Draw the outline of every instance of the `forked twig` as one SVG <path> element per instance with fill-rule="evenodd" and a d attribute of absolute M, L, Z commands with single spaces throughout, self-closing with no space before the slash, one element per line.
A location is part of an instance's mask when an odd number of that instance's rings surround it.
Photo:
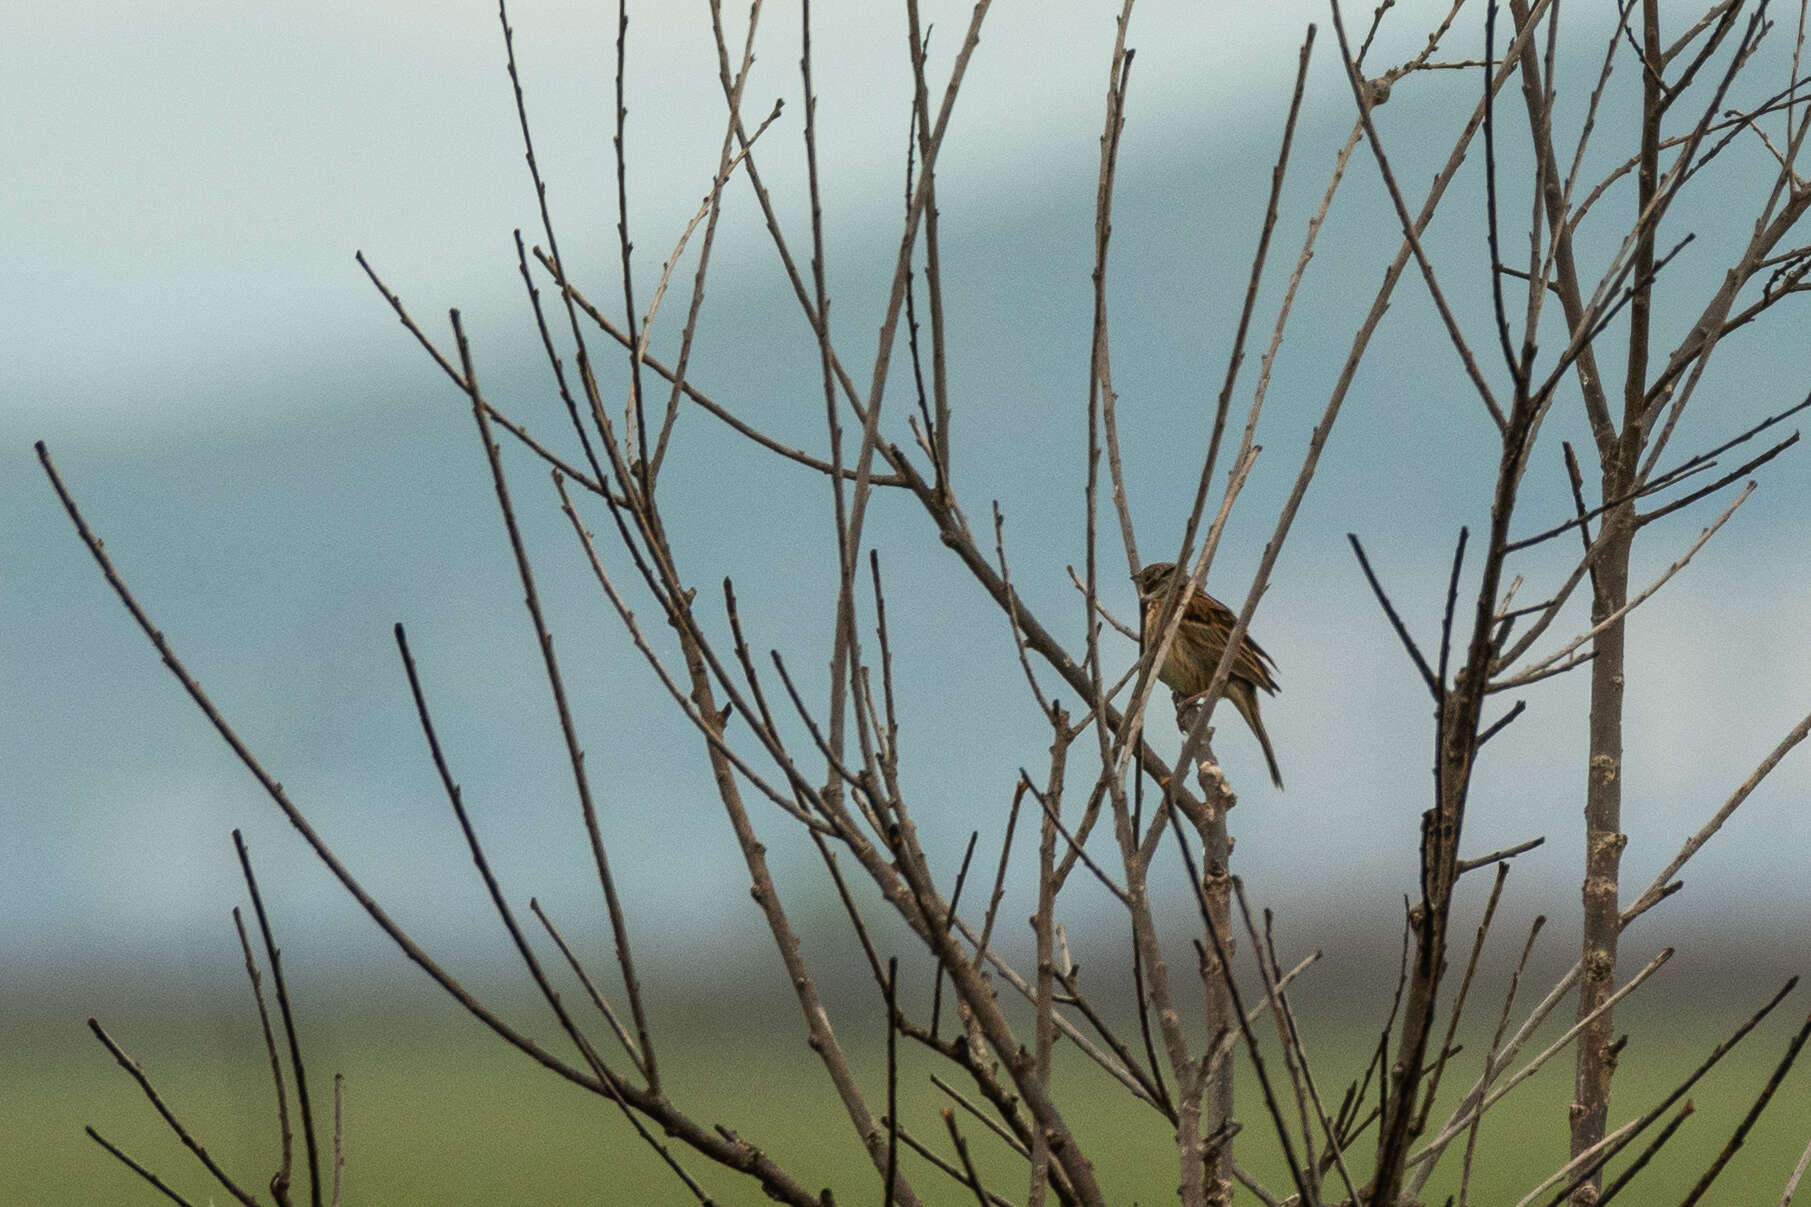
<path fill-rule="evenodd" d="M 281 1205 L 287 1202 L 287 1191 L 291 1179 L 292 1139 L 285 1082 L 268 1009 L 262 991 L 261 980 L 240 910 L 235 906 L 232 915 L 249 979 L 251 983 L 276 1095 L 280 1143 L 280 1165 L 270 1184 L 273 1195 Z"/>
<path fill-rule="evenodd" d="M 314 1207 L 320 1207 L 322 1200 L 317 1143 L 310 1100 L 307 1092 L 306 1073 L 285 980 L 282 973 L 280 950 L 275 944 L 274 938 L 241 831 L 235 829 L 232 836 L 257 919 L 271 973 L 291 1064 L 296 1081 L 296 1095 L 301 1119 L 310 1179 L 310 1200 Z M 286 1134 L 281 1175 L 286 1185 L 289 1160 Z"/>

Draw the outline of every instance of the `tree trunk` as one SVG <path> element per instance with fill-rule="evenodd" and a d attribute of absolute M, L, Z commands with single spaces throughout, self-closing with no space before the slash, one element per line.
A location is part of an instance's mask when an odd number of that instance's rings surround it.
<path fill-rule="evenodd" d="M 1595 638 L 1592 667 L 1588 770 L 1585 804 L 1585 866 L 1582 884 L 1583 932 L 1578 1007 L 1580 1019 L 1599 1008 L 1613 991 L 1620 921 L 1619 866 L 1626 839 L 1620 824 L 1622 770 L 1626 624 L 1618 619 Z M 1598 1143 L 1604 1135 L 1613 1070 L 1613 1011 L 1605 1010 L 1579 1034 L 1576 1063 L 1575 1096 L 1571 1112 L 1571 1151 L 1574 1157 Z M 1605 547 L 1594 575 L 1593 624 L 1597 624 L 1626 604 L 1633 517 L 1631 504 L 1613 510 L 1606 522 Z M 1581 1207 L 1597 1202 L 1599 1179 L 1591 1179 L 1574 1191 L 1572 1202 Z M 1606 498 L 1627 492 L 1619 471 L 1604 476 Z"/>

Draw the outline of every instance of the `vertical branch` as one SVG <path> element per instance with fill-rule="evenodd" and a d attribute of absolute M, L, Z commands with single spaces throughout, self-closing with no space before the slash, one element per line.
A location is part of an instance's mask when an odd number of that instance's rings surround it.
<path fill-rule="evenodd" d="M 950 898 L 948 914 L 943 926 L 946 935 L 956 919 L 961 895 L 967 878 L 978 839 L 979 830 L 971 830 Z M 940 961 L 934 975 L 932 1012 L 929 1032 L 934 1039 L 939 1031 L 945 973 L 943 965 Z M 820 848 L 823 841 L 819 838 Z"/>
<path fill-rule="evenodd" d="M 1422 816 L 1421 899 L 1409 916 L 1414 939 L 1395 1065 L 1385 1076 L 1372 1201 L 1393 1204 L 1400 1191 L 1429 1067 L 1429 1051 L 1441 982 L 1446 970 L 1451 907 L 1471 775 L 1478 750 L 1481 711 L 1487 691 L 1496 608 L 1520 481 L 1545 404 L 1520 386 L 1506 412 L 1499 411 L 1455 327 L 1448 327 L 1484 404 L 1499 425 L 1500 449 L 1492 493 L 1490 529 L 1465 654 L 1450 683 L 1423 667 L 1436 699 L 1435 805 Z M 1353 62 L 1337 3 L 1333 8 L 1334 26 L 1351 79 L 1354 97 L 1404 228 L 1405 246 L 1391 270 L 1398 271 L 1410 249 L 1420 253 L 1417 237 L 1422 221 L 1412 221 L 1397 192 L 1370 119 L 1373 101 Z M 1473 122 L 1482 122 L 1494 116 L 1489 97 L 1516 67 L 1519 56 L 1530 55 L 1534 16 L 1520 22 L 1502 61 L 1485 62 L 1484 90 Z M 1430 292 L 1434 281 L 1424 261 Z M 1474 125 L 1458 143 L 1462 150 Z"/>
<path fill-rule="evenodd" d="M 1053 737 L 1050 773 L 1045 794 L 1040 799 L 1043 805 L 1038 867 L 1038 904 L 1034 919 L 1036 954 L 1034 1079 L 1049 1093 L 1051 1084 L 1052 1054 L 1055 1041 L 1054 996 L 1055 987 L 1054 918 L 1057 885 L 1055 854 L 1065 765 L 1069 741 L 1066 718 L 1060 706 L 1054 706 L 1051 718 Z M 1037 1128 L 1033 1138 L 1028 1204 L 1032 1207 L 1044 1207 L 1050 1174 L 1050 1147 L 1047 1129 Z"/>
<path fill-rule="evenodd" d="M 819 352 L 820 371 L 832 467 L 831 482 L 838 557 L 838 581 L 831 666 L 828 717 L 829 743 L 832 759 L 842 759 L 846 721 L 845 706 L 849 667 L 860 663 L 854 620 L 854 564 L 859 536 L 852 526 L 843 480 L 842 432 L 836 396 L 830 337 L 830 303 L 827 290 L 821 197 L 817 156 L 816 103 L 812 75 L 810 0 L 801 5 L 801 49 L 800 66 L 804 96 L 803 136 L 806 159 L 812 252 L 811 269 L 815 305 L 813 325 Z M 833 773 L 827 778 L 831 794 L 840 789 Z"/>
<path fill-rule="evenodd" d="M 935 411 L 926 435 L 934 462 L 935 482 L 939 491 L 949 491 L 950 415 L 947 382 L 947 358 L 941 278 L 939 220 L 934 179 L 927 179 L 923 219 L 925 235 L 925 279 L 931 324 L 932 354 L 932 393 Z M 928 165 L 933 155 L 932 139 L 924 67 L 929 31 L 921 31 L 916 0 L 907 4 L 914 92 L 913 110 L 918 152 Z M 908 154 L 908 211 L 914 203 L 915 190 L 911 186 L 911 158 Z M 909 288 L 906 299 L 909 308 L 911 300 Z"/>
<path fill-rule="evenodd" d="M 1090 470 L 1088 478 L 1091 538 L 1095 471 L 1100 453 L 1100 438 L 1104 436 L 1113 496 L 1129 573 L 1141 568 L 1125 487 L 1116 420 L 1117 395 L 1112 388 L 1107 303 L 1107 271 L 1117 162 L 1129 76 L 1135 52 L 1126 47 L 1125 41 L 1134 0 L 1125 0 L 1118 18 L 1101 145 L 1095 220 L 1095 254 L 1092 272 L 1093 314 L 1089 380 Z M 1092 543 L 1089 550 L 1089 582 L 1093 584 L 1094 561 Z M 1090 618 L 1094 601 L 1089 600 Z"/>
<path fill-rule="evenodd" d="M 1243 1019 L 1232 989 L 1230 961 L 1235 940 L 1232 932 L 1230 855 L 1232 848 L 1225 807 L 1211 808 L 1201 829 L 1202 859 L 1198 886 L 1212 930 L 1220 938 L 1204 954 L 1208 1035 L 1214 1040 L 1237 1031 Z M 1230 1202 L 1234 1160 L 1231 1129 L 1234 1105 L 1233 1060 L 1227 1058 L 1207 1074 L 1202 1121 L 1204 1135 L 1218 1138 L 1203 1155 L 1208 1204 Z M 1208 801 L 1213 802 L 1210 774 L 1211 753 L 1204 752 L 1200 775 Z"/>
<path fill-rule="evenodd" d="M 1110 451 L 1109 468 L 1116 511 L 1130 571 L 1140 568 L 1119 458 L 1109 367 L 1106 283 L 1115 175 L 1126 85 L 1132 57 L 1125 42 L 1134 0 L 1124 0 L 1116 20 L 1098 168 L 1091 287 L 1093 306 L 1086 408 L 1087 444 L 1084 467 L 1084 571 L 1083 575 L 1084 651 L 1081 668 L 1088 684 L 1087 699 L 1104 702 L 1106 696 L 1099 649 L 1099 488 L 1103 433 Z M 1126 809 L 1122 772 L 1115 774 L 1105 727 L 1093 725 L 1102 765 L 1102 781 L 1109 795 L 1116 823 L 1124 821 Z M 1133 902 L 1135 946 L 1140 946 L 1140 916 L 1148 907 L 1142 892 L 1142 874 L 1135 875 L 1128 866 L 1128 890 Z M 1122 823 L 1118 827 L 1122 853 L 1129 853 L 1128 832 Z M 1173 1041 L 1171 1060 L 1186 1059 L 1186 1051 Z M 1123 726 L 1128 733 L 1139 733 L 1129 718 Z"/>
<path fill-rule="evenodd" d="M 1622 428 L 1611 443 L 1600 442 L 1602 499 L 1625 499 L 1603 515 L 1598 543 L 1602 549 L 1591 571 L 1593 626 L 1604 625 L 1592 642 L 1588 768 L 1586 789 L 1581 970 L 1577 1014 L 1582 1020 L 1604 1005 L 1613 987 L 1620 929 L 1619 862 L 1628 838 L 1620 830 L 1627 625 L 1618 615 L 1626 608 L 1636 506 L 1630 498 L 1642 446 L 1652 308 L 1657 221 L 1642 221 L 1651 211 L 1659 185 L 1660 126 L 1667 98 L 1662 72 L 1658 0 L 1642 0 L 1642 114 L 1636 209 L 1640 224 L 1634 257 Z M 1570 1122 L 1570 1152 L 1575 1159 L 1604 1140 L 1614 1066 L 1614 1015 L 1605 1008 L 1582 1030 L 1575 1053 L 1575 1093 Z M 1578 1207 L 1594 1205 L 1601 1189 L 1601 1176 L 1592 1176 L 1572 1191 L 1571 1202 Z"/>
<path fill-rule="evenodd" d="M 893 1207 L 898 1187 L 898 1143 L 900 1128 L 898 1112 L 897 1040 L 900 1022 L 897 1001 L 898 957 L 889 957 L 885 988 L 885 1003 L 887 1015 L 886 1071 L 887 1091 L 887 1128 L 888 1138 L 885 1167 L 883 1207 Z"/>
<path fill-rule="evenodd" d="M 650 463 L 641 384 L 643 337 L 638 335 L 632 271 L 632 244 L 628 222 L 625 132 L 627 110 L 625 88 L 626 50 L 629 22 L 626 0 L 619 0 L 615 74 L 615 127 L 613 141 L 616 162 L 617 224 L 626 325 L 629 338 L 630 390 L 628 422 L 634 427 L 637 455 L 633 470 L 640 479 L 644 498 L 651 497 L 653 483 Z"/>
<path fill-rule="evenodd" d="M 1166 802 L 1153 822 L 1153 831 L 1160 839 L 1166 827 L 1174 836 L 1195 893 L 1204 929 L 1217 961 L 1217 973 L 1232 1000 L 1236 1033 L 1244 1039 L 1265 1104 L 1267 1114 L 1275 1125 L 1277 1138 L 1301 1202 L 1311 1204 L 1315 1202 L 1311 1186 L 1290 1138 L 1288 1123 L 1272 1090 L 1261 1053 L 1231 970 L 1230 933 L 1221 930 L 1201 886 L 1202 882 L 1182 831 L 1180 813 Z M 1219 1200 L 1230 1203 L 1230 1187 Z M 1207 965 L 1206 949 L 1201 949 L 1203 967 Z"/>
<path fill-rule="evenodd" d="M 904 224 L 865 408 L 855 408 L 863 423 L 846 518 L 838 518 L 840 566 L 837 635 L 831 654 L 831 750 L 840 757 L 845 680 L 860 660 L 854 625 L 853 579 L 855 557 L 860 544 L 871 489 L 874 456 L 882 447 L 878 426 L 891 354 L 910 277 L 911 256 L 921 221 L 931 205 L 938 152 L 991 0 L 976 0 L 967 33 L 957 56 L 930 136 L 921 153 L 921 176 Z M 815 133 L 815 100 L 811 93 L 809 0 L 804 8 L 801 66 L 806 94 L 806 147 L 812 211 L 813 273 L 817 306 L 807 305 L 818 341 L 827 408 L 833 415 L 837 366 L 829 338 L 827 294 L 823 278 L 823 245 L 821 211 L 818 198 Z M 842 508 L 840 463 L 836 466 L 837 506 Z M 947 479 L 935 506 L 947 509 Z"/>
<path fill-rule="evenodd" d="M 335 1072 L 333 1086 L 332 1179 L 330 1207 L 342 1207 L 343 1173 L 345 1161 L 343 1116 L 344 1112 L 344 1075 Z"/>

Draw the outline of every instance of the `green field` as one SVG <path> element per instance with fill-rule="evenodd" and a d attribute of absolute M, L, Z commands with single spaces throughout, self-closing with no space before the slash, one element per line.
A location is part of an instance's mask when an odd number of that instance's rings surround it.
<path fill-rule="evenodd" d="M 444 1008 L 404 1015 L 342 1008 L 331 1024 L 306 1031 L 315 1099 L 325 1107 L 334 1070 L 347 1075 L 347 1202 L 367 1204 L 681 1204 L 693 1201 L 632 1133 L 615 1106 L 559 1081 Z M 164 1202 L 81 1134 L 91 1123 L 197 1203 L 228 1201 L 166 1130 L 130 1079 L 89 1036 L 79 1013 L 11 1010 L 0 1035 L 0 1156 L 5 1202 L 30 1205 Z M 811 1185 L 834 1187 L 842 1204 L 879 1202 L 879 1186 L 797 1028 L 763 1033 L 730 1020 L 668 1018 L 661 1057 L 670 1095 L 698 1119 L 733 1127 Z M 220 1162 L 260 1195 L 276 1164 L 277 1137 L 263 1049 L 238 993 L 216 1011 L 104 1020 Z M 1074 1062 L 1062 1067 L 1070 1118 L 1115 1202 L 1173 1202 L 1177 1170 L 1163 1124 L 1114 1083 Z M 1800 1015 L 1771 1020 L 1694 1089 L 1695 1114 L 1623 1199 L 1630 1203 L 1676 1203 L 1723 1144 L 1780 1056 Z M 1515 1092 L 1483 1126 L 1471 1202 L 1512 1205 L 1563 1158 L 1570 1064 L 1565 1059 Z M 1811 1128 L 1811 1072 L 1796 1069 L 1705 1203 L 1775 1205 Z M 1623 1064 L 1612 1122 L 1642 1113 L 1714 1046 L 1720 1036 L 1697 1010 L 1640 1018 Z M 1239 1084 L 1239 1160 L 1278 1191 L 1289 1181 L 1249 1075 Z M 901 1115 L 910 1130 L 942 1154 L 951 1152 L 923 1057 L 907 1048 L 901 1075 Z M 1325 1095 L 1336 1098 L 1375 1038 L 1354 1026 L 1322 1027 L 1310 1033 Z M 970 1119 L 964 1128 L 990 1189 L 1023 1202 L 1023 1176 L 1000 1144 Z M 720 1203 L 765 1203 L 755 1188 L 682 1151 L 683 1162 Z M 877 1113 L 884 1109 L 884 1048 L 866 1033 L 846 1036 Z M 972 1203 L 968 1195 L 909 1155 L 902 1166 L 928 1203 Z M 1459 1055 L 1444 1098 L 1454 1098 L 1476 1075 L 1476 1050 Z M 1428 1201 L 1438 1205 L 1457 1183 L 1444 1175 L 1429 1186 Z M 1369 1133 L 1357 1161 L 1369 1160 Z"/>

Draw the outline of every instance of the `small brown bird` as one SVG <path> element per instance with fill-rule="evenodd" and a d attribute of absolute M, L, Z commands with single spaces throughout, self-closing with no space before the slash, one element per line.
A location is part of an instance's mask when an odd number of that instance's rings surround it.
<path fill-rule="evenodd" d="M 1206 693 L 1237 618 L 1234 612 L 1202 590 L 1196 590 L 1189 600 L 1176 637 L 1159 672 L 1159 679 L 1185 698 Z M 1272 746 L 1260 718 L 1258 689 L 1274 694 L 1279 690 L 1275 676 L 1275 663 L 1248 633 L 1242 640 L 1231 665 L 1223 696 L 1233 704 L 1261 745 L 1273 783 L 1281 790 L 1283 782 Z M 1143 632 L 1154 642 L 1160 634 L 1157 625 L 1164 604 L 1174 586 L 1186 580 L 1173 563 L 1152 563 L 1132 577 L 1140 594 Z"/>

